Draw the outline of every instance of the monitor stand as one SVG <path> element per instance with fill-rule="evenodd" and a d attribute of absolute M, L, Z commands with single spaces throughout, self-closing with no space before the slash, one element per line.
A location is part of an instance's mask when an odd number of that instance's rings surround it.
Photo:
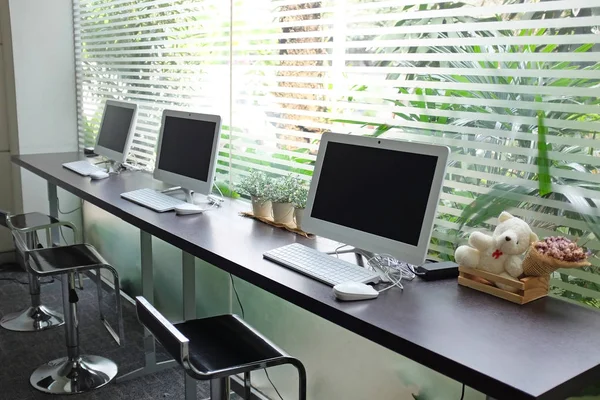
<path fill-rule="evenodd" d="M 182 191 L 185 195 L 185 201 L 191 204 L 195 204 L 193 198 L 194 194 L 193 190 L 187 189 L 180 186 L 176 186 L 174 187 L 168 188 L 161 191 L 161 193 L 165 194 L 169 194 L 178 191 Z M 207 203 L 219 207 L 223 201 L 222 199 L 209 195 L 205 197 Z"/>
<path fill-rule="evenodd" d="M 194 204 L 193 198 L 194 192 L 191 190 L 184 188 L 180 186 L 176 186 L 174 187 L 168 188 L 161 191 L 161 193 L 165 194 L 169 194 L 178 191 L 182 191 L 185 195 L 185 201 L 191 204 Z M 212 205 L 213 204 L 219 207 L 223 201 L 223 200 L 217 197 L 210 195 L 206 196 L 206 198 L 208 203 Z"/>
<path fill-rule="evenodd" d="M 194 204 L 193 198 L 194 194 L 192 190 L 184 188 L 180 186 L 174 186 L 176 187 L 171 187 L 160 191 L 164 194 L 169 194 L 174 192 L 181 191 L 183 192 L 185 196 L 185 200 L 187 203 Z"/>
<path fill-rule="evenodd" d="M 376 255 L 375 253 L 354 247 L 350 247 L 352 248 L 335 251 L 325 253 L 331 255 L 341 254 L 345 254 L 354 253 L 356 257 L 357 263 L 359 266 L 364 267 L 364 263 L 363 259 L 367 261 L 372 258 Z"/>
<path fill-rule="evenodd" d="M 194 193 L 192 190 L 184 188 L 180 188 L 183 192 L 185 196 L 185 200 L 187 203 L 194 204 L 194 198 L 193 200 L 194 194 Z"/>
<path fill-rule="evenodd" d="M 122 164 L 113 160 L 110 160 L 106 159 L 104 160 L 96 163 L 96 165 L 101 164 L 105 164 L 107 169 L 108 174 L 117 174 Z"/>
<path fill-rule="evenodd" d="M 361 267 L 365 267 L 365 262 L 367 262 L 378 254 L 369 251 L 354 247 L 350 247 L 352 248 L 341 250 L 328 252 L 325 254 L 334 255 L 354 253 L 356 258 L 357 264 Z M 381 282 L 390 282 L 390 279 L 388 277 L 381 269 L 372 267 L 380 276 Z"/>

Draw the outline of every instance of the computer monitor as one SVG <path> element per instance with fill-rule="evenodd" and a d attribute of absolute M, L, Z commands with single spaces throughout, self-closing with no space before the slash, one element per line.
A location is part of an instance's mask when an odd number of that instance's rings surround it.
<path fill-rule="evenodd" d="M 210 115 L 170 110 L 164 110 L 158 144 L 157 155 L 154 173 L 154 177 L 167 183 L 181 186 L 186 191 L 187 201 L 191 203 L 191 190 L 208 196 L 212 189 L 214 178 L 221 125 L 221 117 L 217 115 Z"/>
<path fill-rule="evenodd" d="M 125 162 L 134 136 L 136 115 L 137 115 L 137 105 L 132 103 L 123 102 L 112 100 L 107 100 L 105 106 L 101 124 L 94 150 L 96 154 L 106 157 L 110 160 L 122 163 Z"/>
<path fill-rule="evenodd" d="M 422 265 L 426 257 L 449 154 L 448 147 L 369 137 L 326 133 L 322 137 L 304 215 L 303 228 L 308 231 L 374 253 L 391 255 L 400 260 L 416 265 Z"/>

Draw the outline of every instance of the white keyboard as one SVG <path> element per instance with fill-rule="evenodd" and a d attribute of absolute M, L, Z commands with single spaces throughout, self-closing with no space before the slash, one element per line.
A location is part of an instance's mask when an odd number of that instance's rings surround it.
<path fill-rule="evenodd" d="M 62 166 L 80 175 L 84 176 L 88 176 L 95 172 L 101 171 L 105 172 L 106 170 L 97 166 L 92 164 L 84 159 L 80 161 L 76 161 L 62 164 Z"/>
<path fill-rule="evenodd" d="M 157 212 L 165 212 L 174 210 L 176 206 L 177 206 L 186 202 L 151 189 L 141 189 L 120 194 L 124 198 L 135 203 L 151 209 Z"/>
<path fill-rule="evenodd" d="M 364 268 L 296 243 L 268 251 L 263 253 L 263 257 L 278 264 L 306 275 L 314 279 L 331 286 L 347 282 L 375 283 L 379 281 L 380 277 L 378 273 Z"/>

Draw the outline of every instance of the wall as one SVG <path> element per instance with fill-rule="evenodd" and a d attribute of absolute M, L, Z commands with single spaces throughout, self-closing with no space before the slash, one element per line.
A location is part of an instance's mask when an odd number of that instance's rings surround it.
<path fill-rule="evenodd" d="M 11 147 L 12 154 L 23 154 L 72 151 L 77 150 L 77 126 L 72 5 L 71 0 L 8 0 L 10 38 L 4 38 L 10 41 L 11 50 L 9 56 L 12 62 L 7 61 L 14 77 L 11 83 L 13 85 L 14 119 L 11 136 L 15 145 Z M 13 189 L 19 193 L 22 203 L 12 205 L 16 210 L 48 212 L 45 181 L 22 169 L 13 173 Z M 61 210 L 73 210 L 79 206 L 79 200 L 65 192 L 59 191 Z M 63 217 L 81 226 L 81 213 L 76 212 Z"/>
<path fill-rule="evenodd" d="M 7 101 L 5 77 L 6 70 L 5 65 L 5 55 L 6 47 L 3 40 L 4 38 L 3 32 L 6 24 L 3 17 L 7 12 L 6 3 L 0 6 L 0 209 L 9 210 L 13 209 L 12 170 L 10 160 L 10 149 L 9 130 L 7 112 Z M 8 231 L 4 229 L 0 229 L 0 254 L 12 250 L 13 246 Z M 4 262 L 5 254 L 0 257 L 0 263 Z"/>

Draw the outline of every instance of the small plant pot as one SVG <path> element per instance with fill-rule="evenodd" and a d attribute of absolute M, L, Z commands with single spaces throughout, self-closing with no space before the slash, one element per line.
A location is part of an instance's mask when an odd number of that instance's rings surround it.
<path fill-rule="evenodd" d="M 272 204 L 270 200 L 266 200 L 258 197 L 252 196 L 252 203 L 253 215 L 256 217 L 271 217 L 272 213 Z"/>
<path fill-rule="evenodd" d="M 273 217 L 275 223 L 285 224 L 289 224 L 293 223 L 294 217 L 294 208 L 292 203 L 272 203 Z"/>
<path fill-rule="evenodd" d="M 294 213 L 295 222 L 298 230 L 299 229 L 302 230 L 302 223 L 305 209 L 303 208 L 295 208 Z"/>

